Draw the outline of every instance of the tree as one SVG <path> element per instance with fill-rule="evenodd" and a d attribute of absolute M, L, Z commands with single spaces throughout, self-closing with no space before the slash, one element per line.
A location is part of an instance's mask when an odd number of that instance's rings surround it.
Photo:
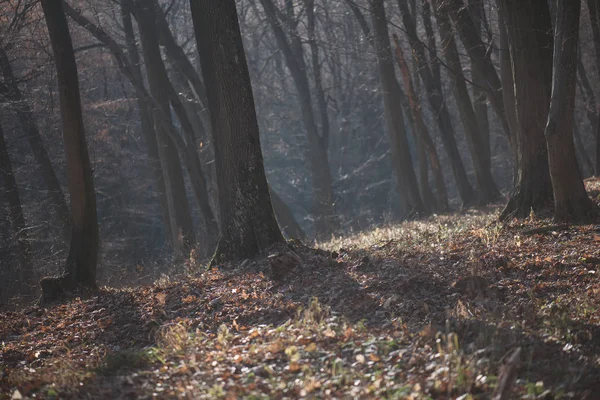
<path fill-rule="evenodd" d="M 395 49 L 396 59 L 399 65 L 414 123 L 415 134 L 419 136 L 419 140 L 423 143 L 424 150 L 429 158 L 429 162 L 432 168 L 437 192 L 437 197 L 438 201 L 437 206 L 440 211 L 447 211 L 449 207 L 447 193 L 442 168 L 435 145 L 425 124 L 420 105 L 418 103 L 418 96 L 414 88 L 407 63 L 403 54 L 398 37 L 394 33 L 393 37 L 395 44 Z M 425 193 L 422 189 L 422 195 L 425 200 Z"/>
<path fill-rule="evenodd" d="M 51 160 L 45 147 L 37 124 L 29 102 L 25 99 L 18 86 L 18 80 L 14 73 L 13 69 L 8 56 L 4 48 L 0 45 L 0 69 L 5 82 L 0 83 L 0 94 L 8 100 L 14 109 L 31 149 L 40 172 L 48 190 L 49 197 L 61 225 L 61 232 L 66 243 L 69 239 L 70 231 L 70 218 L 69 209 L 64 197 L 62 189 Z"/>
<path fill-rule="evenodd" d="M 600 78 L 600 7 L 597 2 L 597 0 L 587 0 L 588 11 L 589 15 L 590 23 L 592 30 L 593 40 L 596 59 L 596 65 L 598 76 Z M 596 147 L 595 162 L 595 172 L 596 176 L 600 176 L 600 109 L 597 109 L 599 122 L 597 122 L 595 136 Z"/>
<path fill-rule="evenodd" d="M 85 134 L 79 88 L 78 73 L 70 34 L 63 6 L 62 0 L 42 0 L 42 6 L 50 38 L 56 66 L 67 170 L 68 185 L 70 197 L 72 231 L 69 251 L 65 266 L 64 274 L 58 278 L 46 278 L 41 281 L 42 291 L 42 301 L 51 301 L 63 295 L 65 291 L 72 291 L 78 287 L 96 289 L 96 270 L 99 237 L 96 206 L 96 199 Z"/>
<path fill-rule="evenodd" d="M 550 103 L 552 79 L 553 42 L 550 12 L 547 0 L 501 0 L 501 9 L 506 25 L 512 63 L 517 123 L 517 180 L 509 201 L 501 215 L 501 219 L 528 216 L 532 210 L 536 212 L 550 208 L 552 204 L 552 187 L 548 165 L 548 156 L 544 134 Z"/>
<path fill-rule="evenodd" d="M 393 161 L 395 165 L 399 187 L 405 191 L 404 195 L 412 212 L 423 215 L 429 211 L 425 207 L 419 192 L 416 176 L 412 163 L 408 142 L 404 128 L 404 121 L 399 100 L 400 87 L 396 78 L 395 74 L 384 4 L 383 0 L 370 0 L 370 7 L 373 23 L 373 36 L 379 71 L 380 82 L 382 91 L 388 135 L 390 140 Z"/>
<path fill-rule="evenodd" d="M 26 286 L 30 280 L 32 272 L 30 247 L 28 241 L 29 239 L 22 208 L 21 201 L 9 154 L 4 137 L 2 125 L 0 123 L 0 178 L 4 187 L 4 192 L 8 205 L 11 224 L 15 237 L 18 246 L 20 269 L 17 276 L 26 293 L 31 291 Z"/>
<path fill-rule="evenodd" d="M 196 241 L 184 181 L 178 149 L 172 139 L 158 121 L 158 114 L 154 113 L 154 124 L 166 190 L 170 221 L 173 248 L 177 254 L 186 256 Z M 159 46 L 156 24 L 156 11 L 151 4 L 145 1 L 136 1 L 135 15 L 137 19 L 151 95 L 156 101 L 161 111 L 161 117 L 171 121 L 170 102 L 170 82 L 162 58 Z"/>
<path fill-rule="evenodd" d="M 315 216 L 315 227 L 317 235 L 325 235 L 337 230 L 339 222 L 335 213 L 331 173 L 328 158 L 329 132 L 329 125 L 324 92 L 322 87 L 318 56 L 314 35 L 309 38 L 311 46 L 311 62 L 313 70 L 319 114 L 321 122 L 321 129 L 319 130 L 313 104 L 310 82 L 301 37 L 298 31 L 298 21 L 295 16 L 293 2 L 287 2 L 285 13 L 278 9 L 272 0 L 260 0 L 279 47 L 292 76 L 298 95 L 303 123 L 306 133 L 308 145 L 306 157 L 310 168 L 313 190 L 313 212 Z M 307 23 L 309 30 L 314 30 L 314 21 Z M 312 11 L 307 11 L 308 19 L 311 19 Z M 284 31 L 283 27 L 287 28 L 290 37 Z M 308 6 L 315 6 L 309 0 Z"/>
<path fill-rule="evenodd" d="M 263 164 L 259 133 L 250 79 L 234 0 L 190 0 L 192 15 L 211 119 L 219 193 L 221 232 L 213 263 L 231 259 L 240 259 L 252 257 L 283 239 L 274 214 Z"/>
<path fill-rule="evenodd" d="M 458 149 L 449 111 L 443 95 L 441 81 L 437 75 L 432 71 L 427 63 L 427 58 L 424 44 L 419 40 L 415 22 L 410 14 L 407 3 L 403 0 L 399 0 L 398 5 L 406 32 L 407 37 L 416 59 L 417 68 L 423 82 L 428 99 L 435 115 L 443 145 L 448 155 L 461 200 L 465 205 L 469 205 L 473 203 L 475 199 L 475 193 L 467 177 L 465 168 Z"/>
<path fill-rule="evenodd" d="M 486 141 L 490 129 L 487 125 L 487 118 L 477 118 L 477 109 L 471 101 L 463 73 L 458 50 L 453 34 L 448 12 L 442 0 L 434 0 L 438 25 L 441 39 L 442 51 L 450 69 L 449 74 L 453 87 L 454 95 L 462 124 L 464 129 L 468 147 L 472 159 L 479 196 L 479 202 L 485 204 L 500 199 L 500 193 L 492 176 L 489 152 L 489 136 Z M 487 115 L 487 106 L 483 103 L 483 109 Z M 480 96 L 486 97 L 484 93 L 476 93 Z M 480 120 L 484 122 L 483 128 Z M 488 133 L 484 133 L 487 129 Z"/>
<path fill-rule="evenodd" d="M 552 91 L 549 114 L 545 131 L 548 151 L 550 172 L 554 197 L 555 220 L 561 222 L 584 222 L 597 214 L 596 206 L 587 195 L 577 161 L 573 139 L 574 114 L 576 87 L 580 12 L 581 0 L 557 1 L 555 30 L 552 87 Z"/>

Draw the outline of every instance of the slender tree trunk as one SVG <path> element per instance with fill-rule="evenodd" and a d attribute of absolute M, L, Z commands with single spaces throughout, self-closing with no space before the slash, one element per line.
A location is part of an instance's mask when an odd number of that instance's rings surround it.
<path fill-rule="evenodd" d="M 517 139 L 518 149 L 518 168 L 517 181 L 508 203 L 501 215 L 501 220 L 513 217 L 523 218 L 528 216 L 532 210 L 536 212 L 546 210 L 553 205 L 552 187 L 548 165 L 548 156 L 544 134 L 544 129 L 547 121 L 550 102 L 552 81 L 552 49 L 553 45 L 552 28 L 547 0 L 501 0 L 501 11 L 505 19 L 512 61 L 518 131 Z"/>
<path fill-rule="evenodd" d="M 484 205 L 498 200 L 501 196 L 493 177 L 489 160 L 489 143 L 485 139 L 485 134 L 482 134 L 481 128 L 469 94 L 462 70 L 459 54 L 446 8 L 445 10 L 442 0 L 433 0 L 437 11 L 436 16 L 440 34 L 443 54 L 448 65 L 451 70 L 450 77 L 453 87 L 454 95 L 465 134 L 469 151 L 473 164 L 479 196 L 479 202 Z"/>
<path fill-rule="evenodd" d="M 313 213 L 315 214 L 315 226 L 317 235 L 326 235 L 338 229 L 339 221 L 335 213 L 331 173 L 327 153 L 327 137 L 319 134 L 319 132 L 313 107 L 310 87 L 301 39 L 298 33 L 292 29 L 291 38 L 289 42 L 283 29 L 278 20 L 276 8 L 272 0 L 261 0 L 268 21 L 274 33 L 277 42 L 282 52 L 298 93 L 303 124 L 307 133 L 308 149 L 307 158 L 311 174 L 314 197 Z"/>
<path fill-rule="evenodd" d="M 446 211 L 449 209 L 447 193 L 441 164 L 438 156 L 437 151 L 425 124 L 417 98 L 417 94 L 413 87 L 409 69 L 401 49 L 398 37 L 394 33 L 393 38 L 395 42 L 395 52 L 397 61 L 403 78 L 404 84 L 415 126 L 415 136 L 418 135 L 425 148 L 433 171 L 437 194 L 437 203 L 440 211 Z"/>
<path fill-rule="evenodd" d="M 498 12 L 499 40 L 499 58 L 502 96 L 502 100 L 509 130 L 514 139 L 509 141 L 511 147 L 513 158 L 513 182 L 516 184 L 518 169 L 517 143 L 516 136 L 518 132 L 518 126 L 516 112 L 516 104 L 510 48 L 506 26 L 502 12 Z"/>
<path fill-rule="evenodd" d="M 156 189 L 158 193 L 159 200 L 163 214 L 163 224 L 165 231 L 167 240 L 170 241 L 172 237 L 169 210 L 163 173 L 158 152 L 158 145 L 150 111 L 141 94 L 134 86 L 136 93 L 136 100 L 139 113 L 142 133 L 146 143 L 148 152 L 148 162 L 153 175 Z M 139 54 L 136 42 L 131 16 L 132 4 L 131 0 L 121 0 L 122 18 L 128 55 L 131 65 L 131 72 L 139 82 L 143 82 L 142 77 Z M 66 12 L 72 16 L 67 6 Z"/>
<path fill-rule="evenodd" d="M 69 240 L 71 231 L 70 222 L 70 212 L 54 168 L 45 147 L 33 114 L 30 106 L 27 101 L 23 96 L 19 88 L 11 65 L 8 57 L 4 50 L 0 46 L 0 67 L 4 79 L 4 83 L 0 82 L 0 93 L 8 99 L 13 106 L 26 137 L 48 191 L 49 197 L 58 218 L 60 222 L 62 235 L 66 243 Z"/>
<path fill-rule="evenodd" d="M 495 68 L 490 58 L 486 53 L 486 47 L 481 38 L 481 35 L 472 19 L 467 7 L 464 6 L 463 0 L 445 0 L 448 7 L 449 14 L 454 24 L 454 26 L 474 67 L 479 70 L 479 74 L 484 80 L 485 86 L 491 106 L 493 107 L 503 128 L 503 130 L 510 143 L 515 143 L 515 134 L 511 133 L 507 118 L 502 95 L 502 85 Z"/>
<path fill-rule="evenodd" d="M 589 177 L 594 175 L 594 165 L 588 155 L 582 140 L 580 132 L 576 121 L 573 125 L 573 134 L 575 145 L 576 150 L 579 154 L 578 160 L 580 160 L 580 166 L 583 178 Z M 587 169 L 587 175 L 583 168 Z"/>
<path fill-rule="evenodd" d="M 42 0 L 42 5 L 51 41 L 56 66 L 67 168 L 68 185 L 70 196 L 72 230 L 70 247 L 63 277 L 58 280 L 42 280 L 43 300 L 51 300 L 62 295 L 64 290 L 69 291 L 77 287 L 96 288 L 96 269 L 99 237 L 94 186 L 86 141 L 79 90 L 78 73 L 66 17 L 63 8 L 63 1 Z"/>
<path fill-rule="evenodd" d="M 557 222 L 586 222 L 597 215 L 597 209 L 595 205 L 587 195 L 577 161 L 573 139 L 573 131 L 577 68 L 577 54 L 579 34 L 579 24 L 581 4 L 580 0 L 557 1 L 555 30 L 552 92 L 549 115 L 545 131 L 548 150 L 550 172 L 553 190 L 555 213 L 554 217 Z"/>
<path fill-rule="evenodd" d="M 172 241 L 175 251 L 180 255 L 186 256 L 196 242 L 179 156 L 175 144 L 157 120 L 158 115 L 154 113 L 154 125 L 157 136 L 158 149 L 165 182 L 169 210 Z M 155 12 L 150 5 L 136 2 L 136 13 L 150 89 L 150 93 L 157 102 L 163 114 L 170 122 L 169 87 L 170 83 L 161 56 L 158 41 L 155 19 Z"/>
<path fill-rule="evenodd" d="M 271 187 L 269 187 L 272 204 L 280 229 L 286 238 L 300 240 L 306 240 L 306 235 L 296 220 L 291 210 L 278 193 L 274 191 Z"/>
<path fill-rule="evenodd" d="M 427 63 L 427 59 L 423 43 L 419 39 L 417 34 L 415 22 L 411 17 L 406 3 L 402 0 L 398 0 L 398 4 L 408 39 L 416 58 L 418 70 L 425 87 L 425 90 L 434 113 L 437 117 L 437 122 L 440 132 L 442 143 L 448 155 L 461 200 L 466 207 L 475 201 L 475 193 L 467 177 L 466 171 L 456 143 L 455 134 L 448 109 L 443 97 L 441 81 L 436 81 Z"/>
<path fill-rule="evenodd" d="M 599 79 L 600 77 L 600 6 L 596 0 L 587 0 L 588 10 L 593 37 L 593 40 L 596 58 L 596 66 Z M 597 111 L 599 121 L 596 126 L 595 139 L 596 150 L 595 159 L 595 172 L 596 176 L 600 176 L 600 107 Z"/>
<path fill-rule="evenodd" d="M 21 204 L 21 201 L 8 150 L 5 142 L 3 129 L 0 123 L 0 177 L 4 187 L 4 192 L 8 205 L 11 224 L 17 244 L 20 269 L 17 274 L 19 283 L 26 294 L 32 291 L 30 287 L 32 275 L 31 254 L 25 220 Z"/>
<path fill-rule="evenodd" d="M 370 6 L 373 22 L 373 36 L 378 63 L 386 117 L 387 129 L 391 144 L 392 158 L 397 174 L 399 187 L 405 191 L 404 195 L 412 212 L 418 214 L 425 214 L 429 212 L 425 207 L 420 194 L 405 131 L 401 107 L 398 101 L 400 89 L 395 73 L 384 5 L 383 0 L 370 0 Z"/>
<path fill-rule="evenodd" d="M 479 128 L 479 133 L 481 137 L 483 145 L 482 149 L 483 153 L 481 157 L 488 169 L 491 169 L 490 136 L 490 129 L 488 116 L 487 97 L 487 92 L 478 86 L 472 86 L 473 96 L 473 107 Z M 483 0 L 468 0 L 468 7 L 469 11 L 474 18 L 473 19 L 476 28 L 481 35 L 483 23 L 485 19 L 485 12 Z M 482 75 L 480 70 L 471 61 L 471 76 L 473 81 L 482 86 L 485 79 Z"/>
<path fill-rule="evenodd" d="M 253 95 L 234 0 L 190 0 L 192 15 L 204 81 L 207 85 L 207 96 L 213 132 L 218 132 L 214 137 L 221 220 L 221 236 L 212 263 L 221 262 L 228 259 L 240 259 L 252 257 L 276 243 L 282 242 L 283 238 L 275 218 L 263 165 L 258 124 L 256 117 Z"/>

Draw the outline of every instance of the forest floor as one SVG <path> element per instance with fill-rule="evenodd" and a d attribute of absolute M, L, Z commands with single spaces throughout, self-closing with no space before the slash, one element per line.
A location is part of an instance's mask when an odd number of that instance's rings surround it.
<path fill-rule="evenodd" d="M 102 288 L 98 293 L 59 304 L 0 313 L 0 398 L 72 398 L 76 399 L 159 398 L 246 398 L 255 399 L 300 398 L 487 399 L 497 395 L 499 399 L 600 399 L 600 225 L 554 226 L 550 220 L 539 218 L 505 224 L 497 223 L 497 207 L 403 223 L 320 244 L 316 250 L 292 243 L 273 250 L 271 256 L 196 272 L 195 276 L 176 281 L 163 279 L 150 286 L 121 289 Z M 600 182 L 589 181 L 590 194 L 597 200 Z"/>

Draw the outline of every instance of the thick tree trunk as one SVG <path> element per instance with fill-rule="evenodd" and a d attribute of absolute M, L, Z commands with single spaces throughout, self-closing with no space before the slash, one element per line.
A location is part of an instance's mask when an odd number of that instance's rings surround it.
<path fill-rule="evenodd" d="M 395 75 L 391 48 L 384 5 L 383 0 L 370 0 L 370 6 L 373 22 L 373 36 L 378 63 L 387 125 L 387 129 L 390 140 L 393 161 L 397 175 L 399 187 L 405 191 L 404 195 L 410 208 L 410 212 L 423 215 L 429 212 L 425 207 L 419 191 L 404 126 L 401 106 L 398 100 L 400 88 Z"/>
<path fill-rule="evenodd" d="M 441 163 L 440 163 L 436 148 L 425 124 L 424 120 L 418 100 L 418 96 L 413 87 L 409 69 L 401 49 L 398 37 L 394 33 L 393 38 L 395 42 L 395 52 L 397 61 L 403 78 L 404 84 L 415 126 L 415 135 L 420 136 L 417 140 L 422 141 L 424 147 L 428 155 L 429 161 L 433 171 L 437 195 L 437 205 L 439 210 L 444 212 L 449 210 L 448 198 Z"/>
<path fill-rule="evenodd" d="M 179 255 L 187 256 L 196 241 L 179 156 L 175 143 L 157 120 L 158 115 L 154 113 L 154 126 L 157 138 L 159 156 L 164 176 L 170 220 L 173 247 Z M 159 46 L 155 21 L 155 11 L 146 3 L 136 2 L 136 13 L 150 89 L 150 93 L 157 103 L 162 112 L 162 116 L 167 118 L 170 124 L 169 88 L 170 84 L 161 56 Z"/>
<path fill-rule="evenodd" d="M 45 184 L 48 190 L 49 197 L 58 218 L 60 222 L 62 235 L 65 241 L 68 242 L 71 233 L 70 220 L 70 212 L 54 168 L 45 147 L 32 111 L 27 101 L 23 96 L 20 90 L 8 57 L 4 50 L 0 46 L 0 69 L 4 78 L 4 83 L 0 82 L 0 94 L 6 97 L 14 108 L 18 118 L 33 154 Z"/>
<path fill-rule="evenodd" d="M 518 149 L 518 171 L 516 184 L 509 201 L 501 216 L 501 220 L 513 217 L 523 218 L 528 216 L 532 210 L 536 212 L 546 210 L 553 205 L 552 187 L 548 165 L 548 157 L 544 134 L 550 103 L 552 80 L 552 49 L 553 45 L 552 28 L 547 0 L 502 0 L 501 4 L 509 41 L 512 61 L 518 131 L 517 139 Z"/>
<path fill-rule="evenodd" d="M 580 0 L 569 0 L 557 2 L 555 30 L 554 53 L 552 92 L 549 115 L 545 132 L 548 150 L 550 172 L 554 197 L 555 214 L 554 218 L 558 222 L 586 222 L 597 215 L 597 210 L 595 205 L 587 195 L 578 165 L 573 140 L 574 109 L 575 105 L 580 10 L 581 6 Z"/>
<path fill-rule="evenodd" d="M 273 210 L 263 165 L 258 124 L 256 117 L 253 95 L 234 0 L 190 0 L 192 15 L 204 81 L 206 86 L 214 142 L 220 205 L 221 235 L 212 264 L 228 260 L 250 258 L 272 245 L 283 241 Z"/>
<path fill-rule="evenodd" d="M 406 3 L 402 0 L 398 0 L 398 4 L 408 39 L 415 56 L 418 70 L 424 85 L 427 96 L 435 115 L 443 145 L 448 155 L 461 200 L 466 207 L 475 201 L 475 193 L 467 177 L 466 171 L 456 143 L 455 134 L 451 121 L 449 111 L 443 97 L 441 81 L 436 80 L 427 63 L 427 58 L 423 43 L 419 40 L 416 28 L 415 22 L 411 17 Z"/>
<path fill-rule="evenodd" d="M 482 130 L 471 100 L 463 73 L 458 50 L 447 13 L 440 0 L 433 0 L 437 10 L 436 16 L 440 34 L 443 54 L 448 65 L 451 70 L 450 76 L 453 86 L 454 95 L 465 134 L 474 169 L 480 204 L 487 204 L 498 200 L 501 196 L 493 177 L 489 157 L 489 142 L 484 139 L 486 135 L 482 134 Z"/>
<path fill-rule="evenodd" d="M 77 287 L 96 288 L 96 270 L 99 235 L 98 229 L 95 192 L 86 141 L 79 90 L 78 73 L 70 35 L 62 1 L 50 0 L 41 1 L 51 41 L 56 66 L 67 168 L 68 185 L 70 197 L 72 229 L 70 247 L 63 277 L 58 280 L 42 280 L 42 301 L 49 301 L 61 296 L 64 290 L 69 291 Z"/>
<path fill-rule="evenodd" d="M 17 274 L 19 285 L 26 294 L 32 291 L 30 286 L 32 276 L 31 255 L 28 236 L 19 193 L 8 150 L 5 142 L 3 129 L 0 123 L 0 177 L 4 187 L 4 194 L 7 200 L 10 220 L 17 244 L 20 268 Z"/>

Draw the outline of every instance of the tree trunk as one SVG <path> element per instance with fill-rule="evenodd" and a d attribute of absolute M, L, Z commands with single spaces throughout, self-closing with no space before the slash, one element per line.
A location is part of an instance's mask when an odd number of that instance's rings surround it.
<path fill-rule="evenodd" d="M 280 228 L 286 238 L 300 240 L 306 240 L 306 235 L 296 220 L 291 210 L 278 193 L 274 191 L 270 186 L 269 188 L 274 211 Z"/>
<path fill-rule="evenodd" d="M 96 201 L 91 168 L 87 148 L 80 97 L 77 67 L 67 22 L 63 9 L 63 2 L 54 0 L 42 0 L 42 5 L 51 41 L 56 66 L 66 159 L 68 183 L 70 198 L 72 229 L 70 247 L 64 275 L 57 280 L 42 280 L 42 301 L 50 301 L 61 296 L 64 290 L 70 291 L 78 287 L 96 289 L 96 270 L 99 236 L 97 220 Z M 54 285 L 47 284 L 55 281 Z"/>
<path fill-rule="evenodd" d="M 429 158 L 430 163 L 434 174 L 439 210 L 444 212 L 449 210 L 447 193 L 442 168 L 435 145 L 426 127 L 420 107 L 417 94 L 413 87 L 409 69 L 401 49 L 398 37 L 394 33 L 393 38 L 395 42 L 395 52 L 397 61 L 403 78 L 404 84 L 415 126 L 415 135 L 419 136 L 418 140 L 422 141 Z"/>
<path fill-rule="evenodd" d="M 476 117 L 479 128 L 479 133 L 483 144 L 481 157 L 485 164 L 487 169 L 491 169 L 490 136 L 490 130 L 488 114 L 487 97 L 487 92 L 479 86 L 472 86 L 473 100 L 472 104 Z M 468 9 L 473 18 L 474 23 L 476 28 L 481 35 L 483 23 L 485 19 L 485 12 L 483 0 L 468 0 Z M 475 67 L 474 63 L 471 60 L 471 75 L 472 81 L 482 86 L 482 83 L 486 81 L 479 69 Z"/>
<path fill-rule="evenodd" d="M 501 196 L 493 177 L 489 157 L 489 142 L 486 141 L 471 100 L 465 80 L 457 46 L 454 38 L 449 18 L 441 0 L 433 0 L 437 11 L 436 16 L 441 39 L 442 50 L 446 61 L 451 70 L 449 74 L 453 87 L 454 95 L 465 134 L 470 155 L 472 159 L 478 191 L 480 204 L 487 204 L 498 200 Z"/>
<path fill-rule="evenodd" d="M 179 156 L 175 143 L 157 120 L 158 115 L 154 113 L 154 125 L 157 136 L 158 149 L 165 182 L 170 219 L 173 247 L 178 255 L 186 256 L 196 242 Z M 150 89 L 151 95 L 157 102 L 163 116 L 167 118 L 170 124 L 169 87 L 170 83 L 162 59 L 159 47 L 155 19 L 155 12 L 148 3 L 136 2 L 136 13 Z"/>
<path fill-rule="evenodd" d="M 481 38 L 480 32 L 478 30 L 462 0 L 445 0 L 448 7 L 449 14 L 454 24 L 454 26 L 474 67 L 479 70 L 479 74 L 484 80 L 485 86 L 484 88 L 487 92 L 488 98 L 498 117 L 502 125 L 504 132 L 510 143 L 515 143 L 515 134 L 510 131 L 502 95 L 502 85 L 495 68 L 490 58 L 486 53 L 486 47 Z"/>
<path fill-rule="evenodd" d="M 308 149 L 307 158 L 311 174 L 314 198 L 313 212 L 315 216 L 315 227 L 318 236 L 326 235 L 338 229 L 339 221 L 335 214 L 332 182 L 327 150 L 327 137 L 319 133 L 313 108 L 307 68 L 304 58 L 301 39 L 298 33 L 292 29 L 290 34 L 291 38 L 289 42 L 283 29 L 278 20 L 276 8 L 272 0 L 261 0 L 264 9 L 278 44 L 282 52 L 298 93 L 303 124 L 307 133 Z"/>
<path fill-rule="evenodd" d="M 144 101 L 142 94 L 134 87 L 136 94 L 136 100 L 139 113 L 142 133 L 146 143 L 148 152 L 148 162 L 153 175 L 156 189 L 158 193 L 159 200 L 163 214 L 163 225 L 166 233 L 165 238 L 170 241 L 172 236 L 168 203 L 164 178 L 159 156 L 157 139 L 150 111 L 147 105 Z M 128 55 L 131 65 L 131 72 L 139 82 L 143 82 L 142 77 L 139 54 L 136 42 L 131 16 L 132 4 L 131 0 L 121 0 L 121 4 L 122 18 Z M 66 12 L 72 16 L 67 6 Z"/>
<path fill-rule="evenodd" d="M 19 285 L 24 289 L 24 293 L 31 293 L 31 287 L 30 286 L 32 275 L 31 254 L 28 240 L 29 240 L 17 185 L 13 171 L 11 161 L 5 141 L 2 126 L 0 123 L 0 177 L 4 187 L 4 193 L 6 197 L 8 205 L 11 224 L 17 244 L 20 269 L 17 274 Z"/>
<path fill-rule="evenodd" d="M 517 142 L 518 171 L 516 184 L 509 201 L 501 215 L 502 220 L 512 217 L 523 218 L 529 216 L 531 211 L 537 212 L 546 210 L 552 206 L 552 187 L 548 165 L 548 157 L 544 134 L 550 103 L 552 79 L 552 47 L 553 43 L 552 28 L 547 0 L 502 0 L 501 4 L 509 41 L 512 61 L 518 131 Z"/>
<path fill-rule="evenodd" d="M 516 184 L 518 169 L 517 143 L 516 136 L 518 132 L 518 126 L 516 112 L 516 104 L 510 48 L 506 26 L 502 12 L 498 12 L 499 40 L 499 57 L 502 98 L 507 123 L 513 139 L 509 140 L 510 145 L 513 157 L 513 183 Z"/>
<path fill-rule="evenodd" d="M 221 221 L 221 235 L 212 263 L 253 257 L 272 245 L 284 241 L 274 214 L 264 169 L 260 143 L 259 131 L 250 79 L 234 0 L 190 0 L 192 15 L 204 81 L 206 85 L 208 103 L 214 139 Z"/>
<path fill-rule="evenodd" d="M 554 48 L 554 59 L 550 108 L 545 134 L 548 150 L 550 172 L 553 190 L 555 213 L 554 217 L 557 222 L 587 222 L 597 214 L 596 206 L 587 195 L 578 165 L 573 140 L 574 109 L 575 105 L 580 10 L 581 4 L 580 0 L 557 1 Z"/>
<path fill-rule="evenodd" d="M 596 58 L 596 64 L 598 76 L 600 79 L 600 6 L 596 0 L 587 0 L 588 10 L 593 37 L 593 40 Z M 596 176 L 600 176 L 600 107 L 597 111 L 599 121 L 596 126 L 595 139 L 596 148 L 595 161 L 595 172 Z"/>
<path fill-rule="evenodd" d="M 370 6 L 373 22 L 373 38 L 378 62 L 388 133 L 390 140 L 393 161 L 397 175 L 399 188 L 403 189 L 411 212 L 422 215 L 431 211 L 426 209 L 421 197 L 419 191 L 404 126 L 401 106 L 398 100 L 400 88 L 395 73 L 384 5 L 383 0 L 370 0 Z"/>
<path fill-rule="evenodd" d="M 30 106 L 22 94 L 20 90 L 8 57 L 4 50 L 0 45 L 0 67 L 4 79 L 4 83 L 0 82 L 0 93 L 10 101 L 13 106 L 33 154 L 45 184 L 48 190 L 49 197 L 61 225 L 61 233 L 66 243 L 69 240 L 71 231 L 70 222 L 70 212 L 54 168 L 45 147 L 33 114 Z"/>
<path fill-rule="evenodd" d="M 411 17 L 406 3 L 402 0 L 398 0 L 398 4 L 407 36 L 416 59 L 418 69 L 429 101 L 435 114 L 443 145 L 448 155 L 461 200 L 466 207 L 475 201 L 475 193 L 467 177 L 465 168 L 456 143 L 455 134 L 448 109 L 443 97 L 441 81 L 436 81 L 427 63 L 427 59 L 423 43 L 419 40 L 415 23 Z"/>

